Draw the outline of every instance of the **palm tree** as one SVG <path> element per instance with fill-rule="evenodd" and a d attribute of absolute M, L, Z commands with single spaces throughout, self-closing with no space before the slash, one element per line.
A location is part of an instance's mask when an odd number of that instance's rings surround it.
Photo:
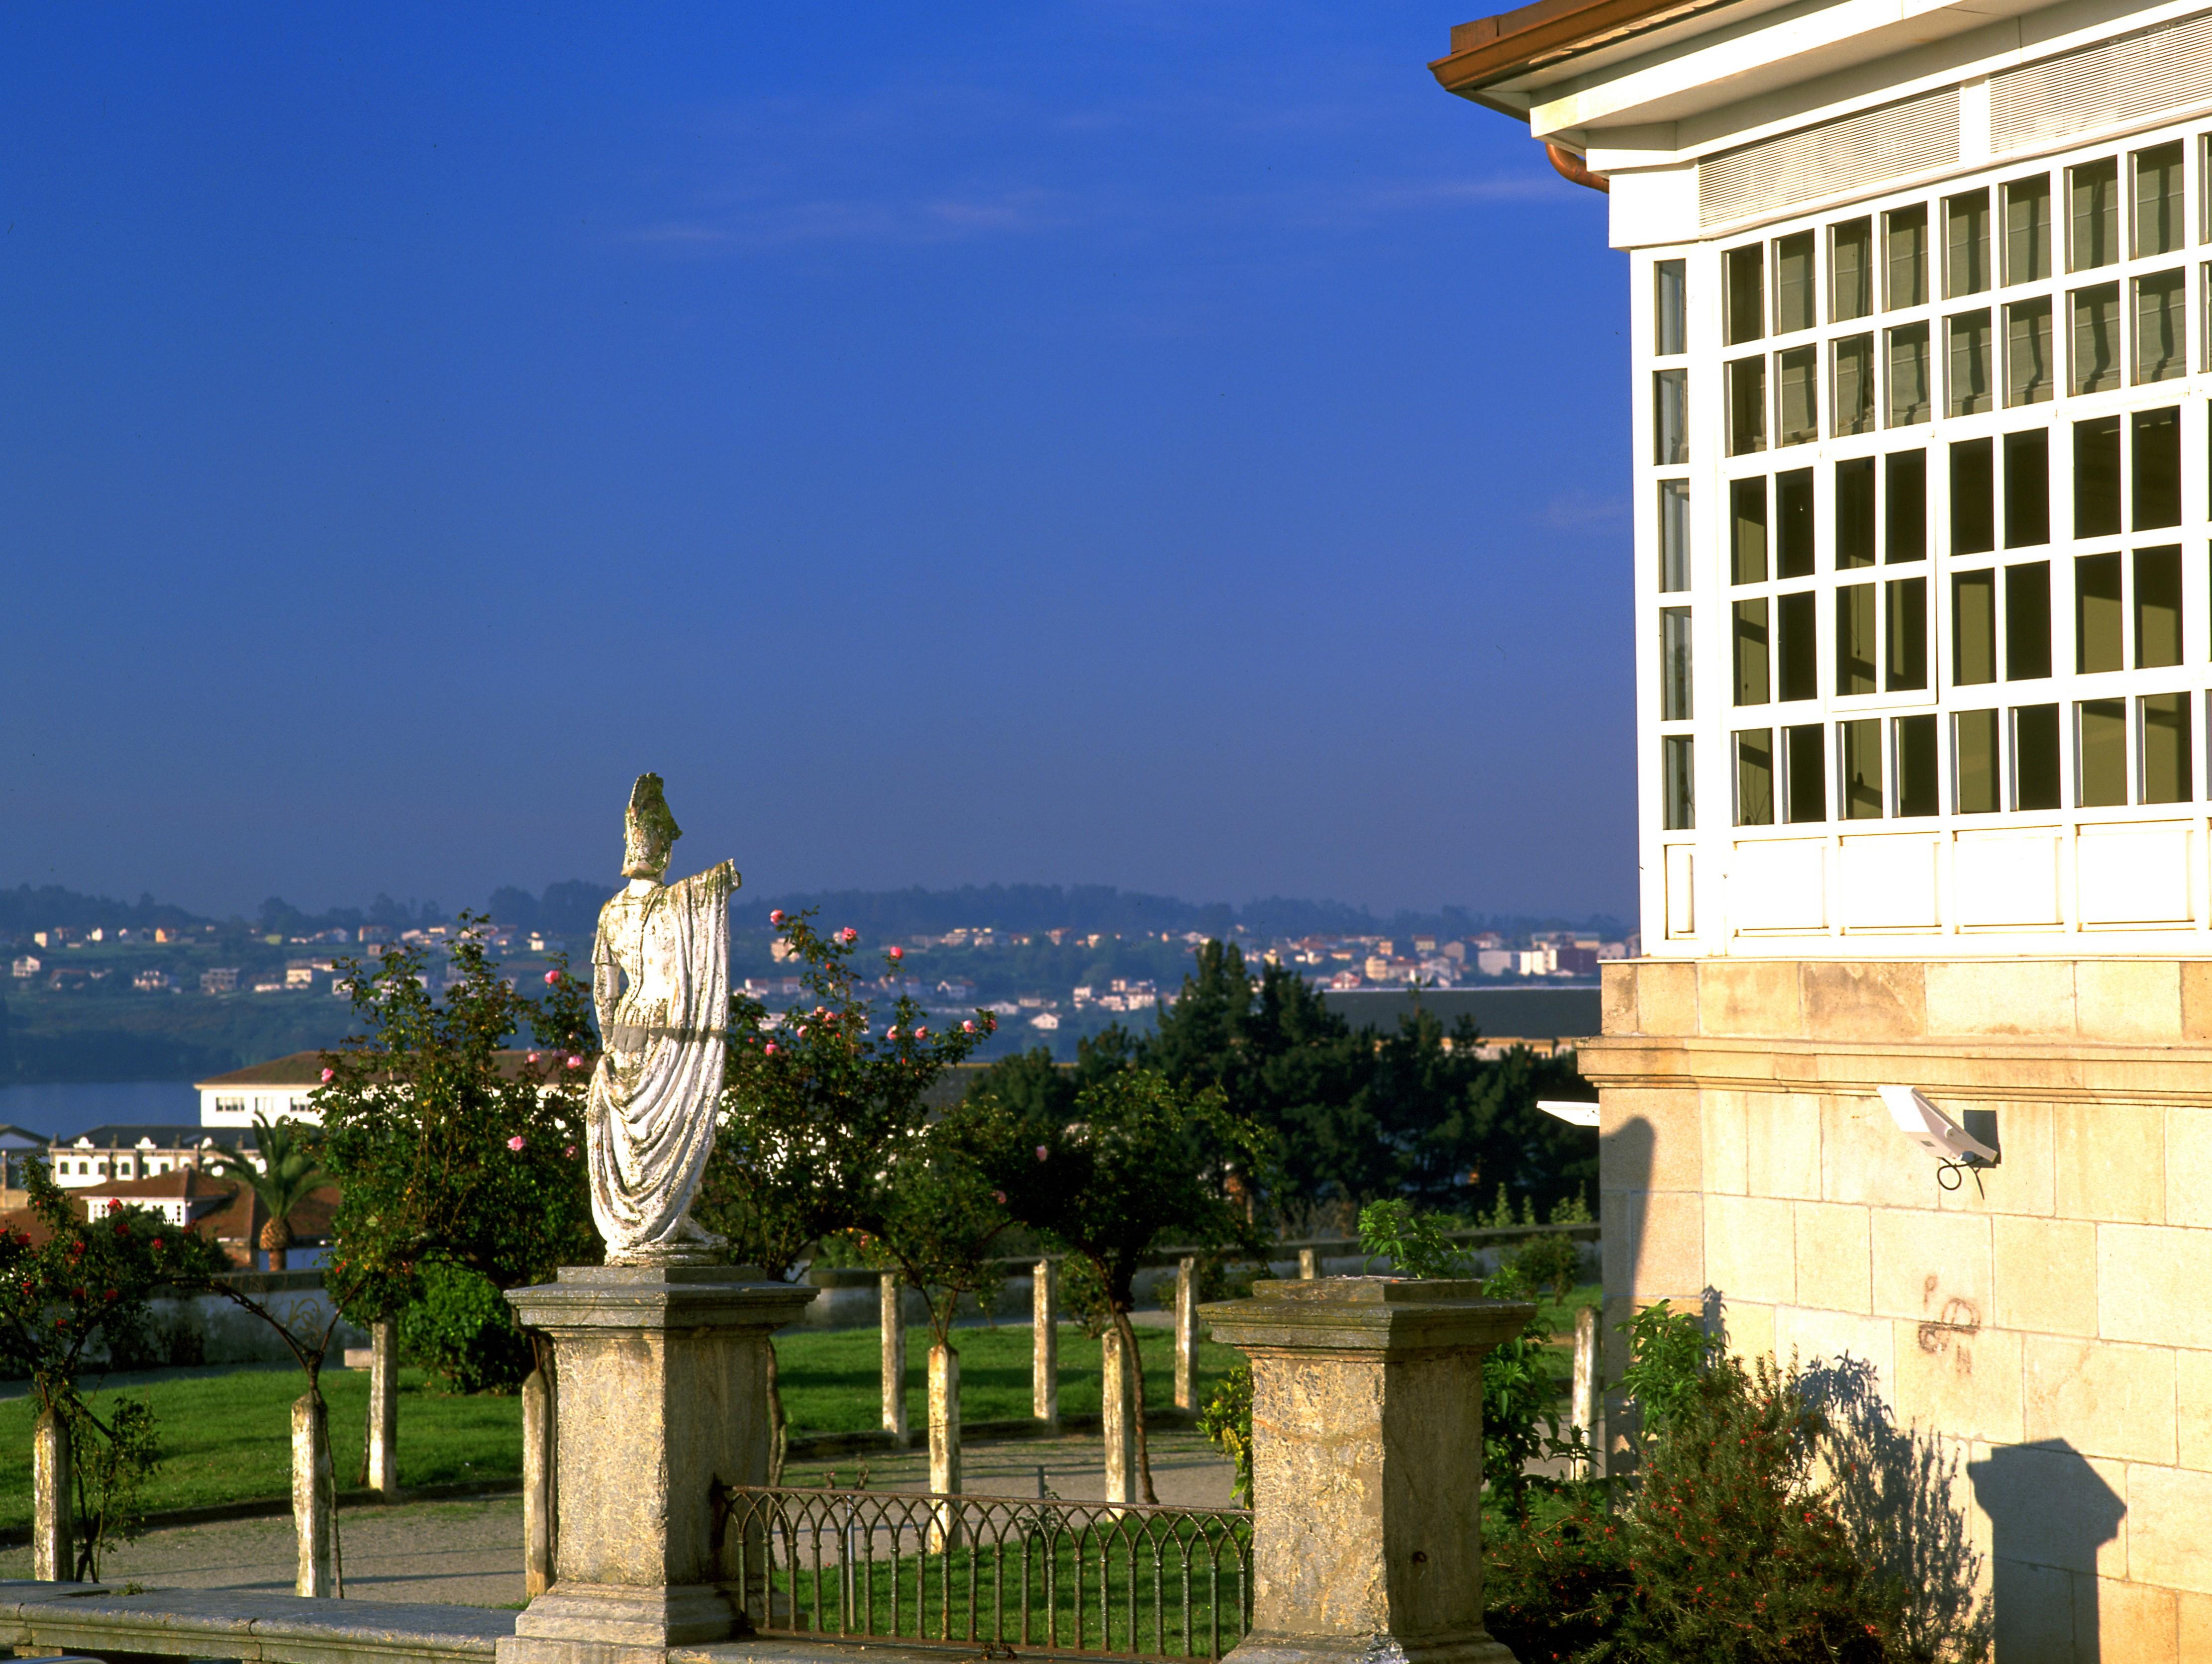
<path fill-rule="evenodd" d="M 268 1254 L 270 1271 L 285 1269 L 286 1252 L 294 1236 L 289 1217 L 313 1192 L 331 1181 L 321 1167 L 312 1139 L 300 1124 L 287 1117 L 271 1124 L 257 1114 L 255 1119 L 256 1146 L 262 1159 L 258 1166 L 229 1146 L 216 1145 L 208 1168 L 219 1176 L 236 1179 L 253 1193 L 268 1217 L 259 1234 L 259 1247 Z"/>

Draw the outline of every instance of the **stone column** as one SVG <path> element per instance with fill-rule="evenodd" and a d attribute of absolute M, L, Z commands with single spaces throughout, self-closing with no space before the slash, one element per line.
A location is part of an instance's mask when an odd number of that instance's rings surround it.
<path fill-rule="evenodd" d="M 927 1356 L 929 1491 L 940 1495 L 957 1495 L 962 1491 L 959 1402 L 960 1361 L 958 1353 L 947 1345 L 932 1345 Z M 957 1521 L 950 1506 L 939 1508 L 930 1533 L 932 1552 L 949 1546 L 957 1538 Z"/>
<path fill-rule="evenodd" d="M 327 1406 L 318 1394 L 310 1392 L 294 1400 L 291 1415 L 291 1498 L 297 1543 L 295 1594 L 301 1597 L 330 1598 L 337 1593 L 333 1572 L 333 1536 L 334 1488 L 327 1436 Z"/>
<path fill-rule="evenodd" d="M 396 1454 L 398 1393 L 397 1320 L 388 1319 L 373 1324 L 367 1442 L 368 1487 L 380 1493 L 386 1500 L 397 1500 L 399 1491 Z"/>
<path fill-rule="evenodd" d="M 1319 1265 L 1317 1249 L 1304 1247 L 1298 1251 L 1298 1275 L 1302 1280 L 1314 1280 L 1319 1277 Z"/>
<path fill-rule="evenodd" d="M 1512 1655 L 1485 1631 L 1480 1533 L 1482 1354 L 1523 1329 L 1532 1306 L 1481 1299 L 1478 1281 L 1359 1277 L 1259 1283 L 1253 1298 L 1203 1307 L 1214 1338 L 1246 1351 L 1254 1373 L 1254 1615 L 1252 1633 L 1228 1656 L 1242 1664 L 1347 1664 L 1358 1659 L 1401 1658 L 1415 1664 L 1510 1664 Z"/>
<path fill-rule="evenodd" d="M 902 1447 L 909 1440 L 909 1429 L 904 1382 L 906 1369 L 906 1337 L 901 1282 L 896 1272 L 883 1272 L 879 1278 L 879 1320 L 881 1348 L 882 1424 Z"/>
<path fill-rule="evenodd" d="M 48 1410 L 39 1416 L 34 1424 L 33 1454 L 33 1577 L 41 1581 L 71 1581 L 74 1576 L 74 1532 L 70 1436 L 66 1421 L 58 1411 Z"/>
<path fill-rule="evenodd" d="M 1103 1434 L 1106 1501 L 1112 1503 L 1129 1503 L 1138 1500 L 1134 1382 L 1118 1330 L 1109 1327 L 1102 1339 L 1102 1426 Z"/>
<path fill-rule="evenodd" d="M 1196 1259 L 1186 1256 L 1178 1261 L 1175 1306 L 1175 1404 L 1180 1410 L 1195 1410 L 1195 1369 L 1198 1339 Z"/>
<path fill-rule="evenodd" d="M 1056 1266 L 1050 1260 L 1039 1260 L 1033 1267 L 1033 1341 L 1032 1380 L 1033 1417 L 1052 1429 L 1058 1429 Z"/>
<path fill-rule="evenodd" d="M 1599 1327 L 1597 1309 L 1586 1306 L 1577 1311 L 1570 1408 L 1570 1429 L 1579 1434 L 1595 1456 L 1598 1439 L 1597 1429 L 1600 1392 Z M 1577 1463 L 1577 1478 L 1592 1478 L 1592 1462 Z"/>
<path fill-rule="evenodd" d="M 555 1497 L 555 1394 L 546 1369 L 542 1366 L 526 1377 L 520 1392 L 522 1411 L 525 1595 L 533 1600 L 550 1587 L 554 1579 Z"/>
<path fill-rule="evenodd" d="M 556 1479 L 560 1509 L 552 1588 L 535 1598 L 497 1648 L 499 1664 L 612 1664 L 632 1652 L 728 1639 L 739 1618 L 718 1548 L 715 1488 L 765 1484 L 771 1437 L 766 1381 L 768 1336 L 797 1317 L 816 1289 L 759 1280 L 751 1267 L 689 1266 L 562 1267 L 557 1283 L 507 1291 L 520 1322 L 552 1337 L 558 1388 Z"/>

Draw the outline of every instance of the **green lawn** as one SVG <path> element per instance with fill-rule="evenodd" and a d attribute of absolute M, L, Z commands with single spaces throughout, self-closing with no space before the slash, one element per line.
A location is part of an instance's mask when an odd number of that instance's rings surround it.
<path fill-rule="evenodd" d="M 859 1431 L 880 1426 L 879 1331 L 870 1329 L 787 1333 L 777 1339 L 781 1384 L 793 1433 Z M 1031 1330 L 1026 1327 L 957 1328 L 951 1341 L 961 1359 L 963 1418 L 970 1421 L 1025 1418 L 1031 1413 Z M 1060 1408 L 1064 1417 L 1098 1414 L 1100 1407 L 1100 1345 L 1071 1325 L 1061 1325 L 1059 1339 Z M 1148 1405 L 1155 1408 L 1173 1404 L 1173 1333 L 1165 1328 L 1137 1328 Z M 908 1329 L 907 1386 L 909 1425 L 925 1426 L 928 1331 Z M 1198 1388 L 1200 1403 L 1241 1357 L 1232 1349 L 1206 1342 L 1200 1346 Z"/>

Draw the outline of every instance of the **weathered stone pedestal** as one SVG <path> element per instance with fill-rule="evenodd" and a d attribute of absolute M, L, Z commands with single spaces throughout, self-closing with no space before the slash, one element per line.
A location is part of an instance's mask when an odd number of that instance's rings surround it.
<path fill-rule="evenodd" d="M 1475 1281 L 1339 1278 L 1259 1283 L 1253 1298 L 1200 1308 L 1215 1339 L 1247 1352 L 1254 1371 L 1254 1619 L 1252 1633 L 1227 1656 L 1241 1664 L 1344 1664 L 1344 1661 L 1409 1661 L 1411 1664 L 1511 1664 L 1512 1654 L 1485 1631 L 1480 1539 L 1482 1355 L 1522 1332 L 1531 1307 L 1484 1299 Z"/>
<path fill-rule="evenodd" d="M 795 1319 L 817 1290 L 755 1280 L 757 1272 L 725 1266 L 562 1267 L 557 1283 L 509 1291 L 519 1321 L 552 1336 L 559 1388 L 556 1416 L 557 1519 L 554 1583 L 516 1618 L 514 1636 L 498 1642 L 498 1664 L 649 1664 L 670 1648 L 726 1640 L 738 1627 L 739 1613 L 722 1587 L 713 1497 L 714 1486 L 766 1484 L 771 1440 L 766 1383 L 769 1334 Z"/>

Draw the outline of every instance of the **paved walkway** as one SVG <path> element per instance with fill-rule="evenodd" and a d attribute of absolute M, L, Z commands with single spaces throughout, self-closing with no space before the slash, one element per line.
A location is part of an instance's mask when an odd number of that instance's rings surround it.
<path fill-rule="evenodd" d="M 519 1607 L 523 1604 L 520 1499 L 504 1497 L 341 1509 L 338 1518 L 348 1596 L 354 1599 Z M 112 1552 L 101 1570 L 111 1588 L 234 1589 L 284 1594 L 293 1588 L 296 1549 L 291 1522 L 288 1516 L 161 1528 Z M 1068 1500 L 1103 1500 L 1103 1478 L 1099 1443 L 1093 1436 L 1012 1442 L 973 1447 L 963 1452 L 964 1488 L 969 1493 L 1036 1497 L 1041 1483 Z M 1231 1467 L 1195 1433 L 1154 1429 L 1150 1441 L 1156 1488 L 1164 1504 L 1231 1507 Z M 817 1485 L 832 1473 L 841 1486 L 865 1481 L 874 1489 L 919 1491 L 926 1488 L 927 1450 L 792 1465 L 786 1479 L 794 1485 Z M 29 1576 L 29 1548 L 0 1551 L 0 1578 Z"/>

